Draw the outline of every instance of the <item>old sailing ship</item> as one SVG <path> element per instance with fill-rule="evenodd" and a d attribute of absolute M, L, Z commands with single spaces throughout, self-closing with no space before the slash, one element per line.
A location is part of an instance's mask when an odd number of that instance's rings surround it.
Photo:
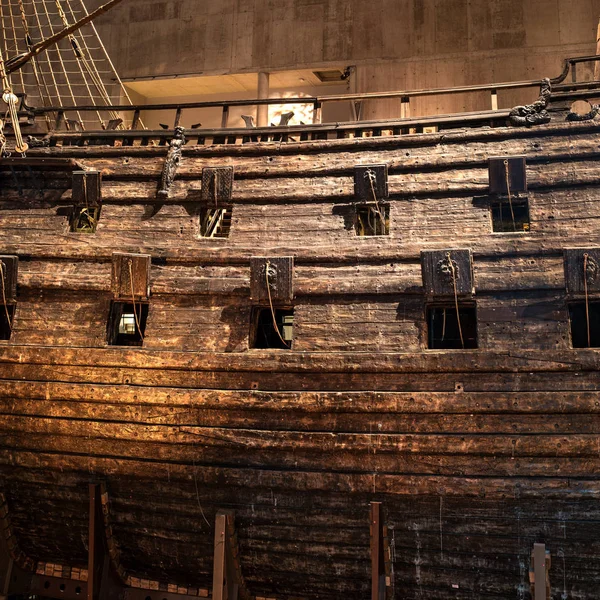
<path fill-rule="evenodd" d="M 571 66 L 598 58 L 567 59 L 563 74 L 551 81 L 479 86 L 461 92 L 541 86 L 540 98 L 531 105 L 456 115 L 336 124 L 317 123 L 322 98 L 314 98 L 314 125 L 250 128 L 182 129 L 179 123 L 189 105 L 171 106 L 174 122 L 160 132 L 142 128 L 142 108 L 117 99 L 119 82 L 83 4 L 74 0 L 2 0 L 2 76 L 6 109 L 0 177 L 0 407 L 1 548 L 0 595 L 11 598 L 189 600 L 193 598 L 362 599 L 597 599 L 600 576 L 599 439 L 600 253 L 596 107 L 572 112 L 573 101 L 598 97 L 598 81 L 565 83 Z"/>

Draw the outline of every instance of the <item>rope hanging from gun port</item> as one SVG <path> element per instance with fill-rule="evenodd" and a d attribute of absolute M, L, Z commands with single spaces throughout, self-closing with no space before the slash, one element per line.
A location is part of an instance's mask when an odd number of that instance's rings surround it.
<path fill-rule="evenodd" d="M 290 344 L 284 339 L 280 331 L 276 320 L 275 311 L 272 300 L 270 288 L 269 272 L 271 264 L 270 261 L 267 260 L 265 267 L 265 274 L 266 284 L 267 290 L 271 313 L 274 328 L 279 338 L 286 348 L 290 348 Z"/>
<path fill-rule="evenodd" d="M 129 279 L 131 292 L 132 302 L 135 320 L 136 325 L 142 344 L 144 341 L 144 336 L 141 327 L 140 322 L 138 317 L 134 291 L 133 282 L 132 260 L 128 260 L 129 273 L 130 277 Z"/>
<path fill-rule="evenodd" d="M 589 256 L 587 252 L 583 254 L 583 281 L 585 297 L 586 322 L 587 332 L 587 348 L 591 347 L 591 335 L 590 324 L 589 307 L 588 284 L 588 264 Z"/>
<path fill-rule="evenodd" d="M 457 283 L 457 279 L 456 268 L 453 261 L 451 257 L 451 253 L 447 251 L 446 255 L 451 273 L 453 288 L 458 329 L 461 343 L 461 348 L 465 350 L 465 345 L 464 340 L 460 315 L 458 298 Z"/>
<path fill-rule="evenodd" d="M 513 207 L 511 190 L 510 186 L 509 163 L 508 158 L 503 161 L 504 166 L 506 186 L 512 223 L 513 229 L 516 233 L 516 225 L 514 211 Z"/>
<path fill-rule="evenodd" d="M 374 185 L 376 180 L 376 173 L 372 169 L 368 168 L 365 173 L 365 177 L 367 177 L 369 181 L 372 195 L 375 206 L 372 210 L 376 213 L 382 228 L 382 233 L 385 233 L 385 216 L 381 210 L 380 203 L 377 197 Z M 377 235 L 377 223 L 371 223 L 371 211 L 369 210 L 367 214 L 368 224 L 375 235 Z"/>
<path fill-rule="evenodd" d="M 0 260 L 0 278 L 2 290 L 2 299 L 7 322 L 10 332 L 12 332 L 12 324 L 8 308 L 6 296 L 5 283 L 5 279 L 4 274 L 5 264 Z"/>

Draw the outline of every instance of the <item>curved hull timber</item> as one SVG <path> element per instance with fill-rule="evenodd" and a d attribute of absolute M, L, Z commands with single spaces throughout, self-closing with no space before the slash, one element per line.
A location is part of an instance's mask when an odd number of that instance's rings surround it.
<path fill-rule="evenodd" d="M 0 162 L 0 255 L 19 256 L 18 287 L 10 340 L 0 342 L 0 467 L 3 525 L 13 557 L 21 567 L 88 586 L 90 548 L 89 483 L 101 492 L 102 530 L 115 574 L 128 586 L 127 598 L 146 598 L 214 596 L 215 527 L 220 515 L 234 514 L 237 539 L 236 569 L 244 576 L 244 594 L 259 598 L 366 598 L 371 592 L 375 502 L 382 525 L 382 597 L 431 600 L 532 598 L 530 563 L 535 543 L 543 543 L 552 556 L 549 578 L 553 598 L 596 599 L 600 568 L 598 535 L 600 480 L 600 354 L 596 348 L 573 348 L 568 306 L 575 300 L 565 270 L 565 250 L 600 247 L 598 124 L 555 122 L 532 129 L 496 128 L 347 140 L 185 147 L 166 195 L 157 195 L 169 149 L 162 147 L 71 145 L 34 149 L 20 166 L 17 159 Z M 473 290 L 467 301 L 476 307 L 477 348 L 428 350 L 428 307 L 422 251 L 471 250 Z M 254 298 L 251 257 L 293 257 L 293 327 L 292 349 L 252 348 Z M 142 348 L 107 345 L 107 324 L 115 294 L 115 253 L 150 255 L 148 310 Z M 529 227 L 519 232 L 493 232 L 489 201 L 488 158 L 525 156 Z M 359 236 L 354 225 L 356 166 L 388 165 L 389 235 Z M 229 237 L 220 239 L 200 236 L 203 169 L 234 167 Z M 102 206 L 95 234 L 68 231 L 74 198 L 73 171 L 102 172 Z"/>

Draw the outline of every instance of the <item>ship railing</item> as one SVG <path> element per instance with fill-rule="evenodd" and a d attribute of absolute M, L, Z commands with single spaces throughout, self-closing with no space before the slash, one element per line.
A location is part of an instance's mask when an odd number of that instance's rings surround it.
<path fill-rule="evenodd" d="M 418 133 L 458 127 L 506 126 L 510 109 L 498 108 L 498 92 L 505 90 L 539 88 L 541 80 L 534 80 L 419 90 L 379 92 L 308 97 L 279 98 L 139 105 L 112 105 L 110 109 L 131 118 L 131 129 L 91 131 L 53 131 L 50 137 L 50 145 L 89 145 L 95 143 L 105 145 L 165 145 L 173 136 L 168 124 L 163 131 L 138 129 L 142 112 L 163 111 L 174 111 L 173 129 L 181 124 L 185 111 L 207 108 L 220 108 L 222 112 L 221 127 L 215 129 L 201 128 L 199 124 L 185 131 L 188 144 L 235 144 L 251 142 L 274 141 L 286 142 Z M 262 127 L 230 127 L 229 114 L 233 107 L 284 106 L 293 104 L 312 105 L 313 123 L 309 124 Z M 373 121 L 359 120 L 340 123 L 321 123 L 322 106 L 327 103 L 344 102 L 358 103 L 392 99 L 399 100 L 399 119 Z M 476 93 L 490 93 L 490 110 L 418 117 L 410 117 L 410 100 L 421 97 Z M 551 80 L 553 87 L 552 99 L 571 100 L 598 98 L 600 94 L 600 81 L 577 82 L 577 64 L 600 62 L 600 55 L 566 58 L 562 73 Z M 28 114 L 39 116 L 54 114 L 58 123 L 64 122 L 66 112 L 106 111 L 108 106 L 83 105 L 74 107 L 59 106 L 28 109 Z M 572 83 L 563 83 L 571 72 Z"/>

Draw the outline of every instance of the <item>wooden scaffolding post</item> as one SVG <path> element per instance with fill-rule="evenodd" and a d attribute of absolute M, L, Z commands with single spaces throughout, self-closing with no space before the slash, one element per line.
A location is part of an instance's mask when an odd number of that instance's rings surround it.
<path fill-rule="evenodd" d="M 533 600 L 550 600 L 551 596 L 551 592 L 549 578 L 549 572 L 551 564 L 551 560 L 550 553 L 546 551 L 545 544 L 535 543 L 531 555 L 530 578 Z"/>
<path fill-rule="evenodd" d="M 385 600 L 390 597 L 389 591 L 388 574 L 390 567 L 389 550 L 387 540 L 386 528 L 384 527 L 381 506 L 381 502 L 371 502 L 370 509 L 370 527 L 371 549 L 371 581 L 372 585 L 371 600 Z"/>
<path fill-rule="evenodd" d="M 87 600 L 100 600 L 100 590 L 105 560 L 103 537 L 101 498 L 101 492 L 100 485 L 96 484 L 89 484 L 89 523 L 88 554 L 88 577 Z"/>
<path fill-rule="evenodd" d="M 600 80 L 600 61 L 595 61 L 594 64 L 594 80 L 596 81 Z M 600 19 L 598 24 L 597 31 L 597 39 L 596 54 L 600 54 Z"/>
<path fill-rule="evenodd" d="M 221 510 L 217 512 L 215 523 L 213 582 L 212 600 L 250 600 L 250 595 L 246 589 L 241 571 L 237 538 L 234 521 L 234 515 L 232 511 Z"/>

